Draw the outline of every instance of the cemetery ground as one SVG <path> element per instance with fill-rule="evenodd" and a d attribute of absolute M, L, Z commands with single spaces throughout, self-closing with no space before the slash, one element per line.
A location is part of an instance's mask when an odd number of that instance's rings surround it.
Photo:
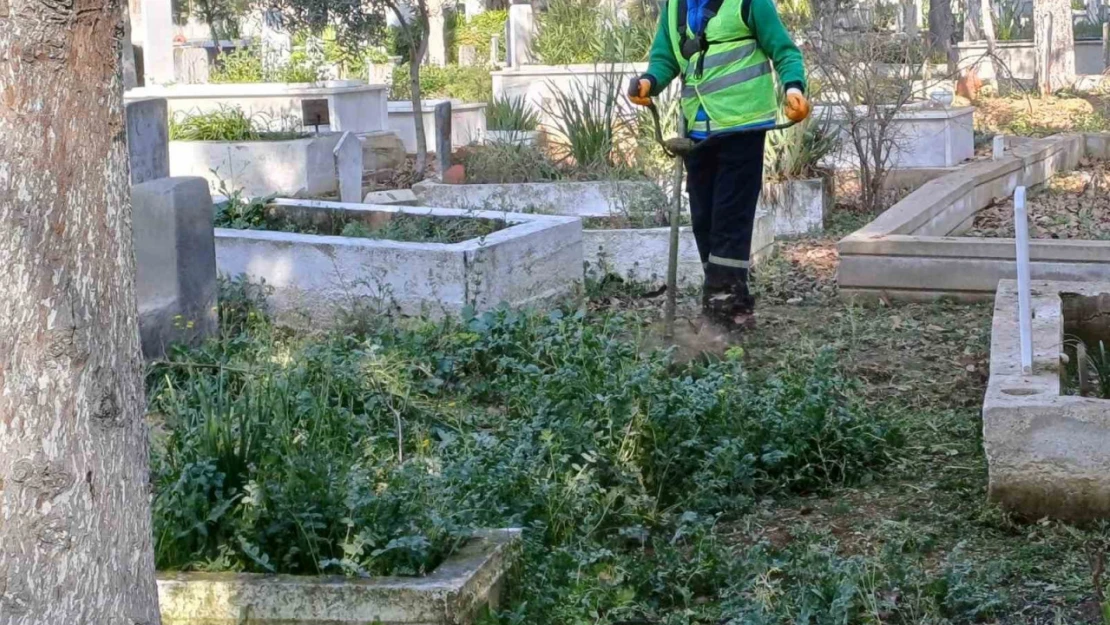
<path fill-rule="evenodd" d="M 488 617 L 489 623 L 1102 623 L 1102 555 L 1110 543 L 1110 529 L 1014 518 L 986 502 L 987 467 L 982 450 L 980 408 L 987 377 L 991 310 L 989 305 L 895 304 L 864 307 L 837 298 L 835 240 L 872 217 L 843 204 L 830 215 L 826 237 L 780 241 L 777 255 L 757 270 L 761 326 L 728 350 L 682 363 L 645 348 L 662 310 L 663 297 L 620 283 L 589 284 L 583 304 L 534 313 L 497 312 L 439 322 L 391 321 L 356 310 L 336 332 L 300 336 L 270 326 L 257 302 L 258 289 L 238 282 L 224 286 L 221 339 L 153 366 L 148 376 L 154 444 L 156 555 L 160 568 L 363 574 L 417 574 L 434 566 L 475 527 L 523 526 L 526 539 L 505 613 Z M 680 309 L 696 309 L 694 293 L 686 293 Z"/>

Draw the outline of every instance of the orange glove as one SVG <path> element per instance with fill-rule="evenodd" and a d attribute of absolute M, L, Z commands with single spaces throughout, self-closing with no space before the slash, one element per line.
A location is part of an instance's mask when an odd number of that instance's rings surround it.
<path fill-rule="evenodd" d="M 628 92 L 628 96 L 631 102 L 640 106 L 649 106 L 651 103 L 650 95 L 651 87 L 651 81 L 645 78 L 633 78 L 629 85 Z"/>
<path fill-rule="evenodd" d="M 805 120 L 810 114 L 812 110 L 812 106 L 806 97 L 799 89 L 792 88 L 787 91 L 784 109 L 787 118 L 796 123 Z"/>

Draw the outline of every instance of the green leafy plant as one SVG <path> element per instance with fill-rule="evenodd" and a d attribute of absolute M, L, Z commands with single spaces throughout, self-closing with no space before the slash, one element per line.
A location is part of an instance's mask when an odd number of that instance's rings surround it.
<path fill-rule="evenodd" d="M 254 47 L 243 47 L 230 52 L 223 53 L 218 56 L 216 66 L 210 71 L 209 80 L 213 83 L 256 83 L 260 82 L 309 83 L 316 82 L 321 78 L 322 64 L 319 60 L 313 61 L 301 50 L 296 50 L 291 53 L 289 60 L 283 63 L 265 64 L 261 48 Z"/>
<path fill-rule="evenodd" d="M 522 96 L 513 97 L 503 96 L 495 99 L 487 105 L 486 110 L 487 129 L 501 131 L 535 131 L 539 124 L 539 116 L 528 101 Z"/>
<path fill-rule="evenodd" d="M 818 177 L 820 162 L 838 147 L 839 141 L 835 129 L 829 123 L 830 110 L 823 117 L 813 116 L 785 131 L 767 133 L 764 161 L 765 177 L 772 180 L 804 179 Z"/>

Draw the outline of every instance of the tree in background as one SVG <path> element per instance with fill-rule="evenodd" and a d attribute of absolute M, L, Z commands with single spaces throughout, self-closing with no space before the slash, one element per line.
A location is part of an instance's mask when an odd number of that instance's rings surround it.
<path fill-rule="evenodd" d="M 0 302 L 0 623 L 24 625 L 97 624 L 158 625 L 159 618 L 152 546 L 147 430 L 145 425 L 131 221 L 130 188 L 120 62 L 124 14 L 117 0 L 94 3 L 13 0 L 0 6 L 0 72 L 5 84 L 0 102 Z"/>
<path fill-rule="evenodd" d="M 1075 72 L 1074 44 L 1072 22 L 1071 0 L 1033 0 L 1034 45 L 1035 61 L 1038 90 L 1044 95 L 1069 86 L 1074 82 Z"/>

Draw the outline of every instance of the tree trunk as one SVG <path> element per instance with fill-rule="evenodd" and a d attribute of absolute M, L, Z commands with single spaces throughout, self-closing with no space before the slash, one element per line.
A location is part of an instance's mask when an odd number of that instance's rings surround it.
<path fill-rule="evenodd" d="M 153 625 L 160 623 L 153 563 L 148 460 L 134 274 L 129 181 L 120 66 L 123 14 L 117 0 L 102 2 L 0 1 L 0 165 L 0 372 L 0 623 L 7 625 L 112 624 Z"/>
<path fill-rule="evenodd" d="M 949 66 L 948 70 L 950 74 L 955 72 L 956 66 L 956 61 L 954 57 L 953 40 L 954 22 L 950 0 L 930 0 L 928 16 L 929 27 L 928 36 L 929 48 L 934 51 L 942 50 Z"/>
<path fill-rule="evenodd" d="M 983 10 L 981 0 L 967 0 L 963 31 L 963 40 L 965 43 L 970 42 L 980 41 L 984 39 L 982 28 L 982 20 Z"/>
<path fill-rule="evenodd" d="M 1033 8 L 1034 36 L 1034 48 L 1037 71 L 1037 85 L 1042 94 L 1047 94 L 1071 85 L 1074 81 L 1075 71 L 1074 46 L 1070 0 L 1034 0 Z"/>
<path fill-rule="evenodd" d="M 426 170 L 427 158 L 427 139 L 423 122 L 422 105 L 422 95 L 420 87 L 420 66 L 427 51 L 427 34 L 422 32 L 419 36 L 419 41 L 414 43 L 411 47 L 409 70 L 411 97 L 414 115 L 416 146 L 416 176 L 418 180 L 423 179 Z M 410 26 L 423 30 L 418 22 Z"/>

